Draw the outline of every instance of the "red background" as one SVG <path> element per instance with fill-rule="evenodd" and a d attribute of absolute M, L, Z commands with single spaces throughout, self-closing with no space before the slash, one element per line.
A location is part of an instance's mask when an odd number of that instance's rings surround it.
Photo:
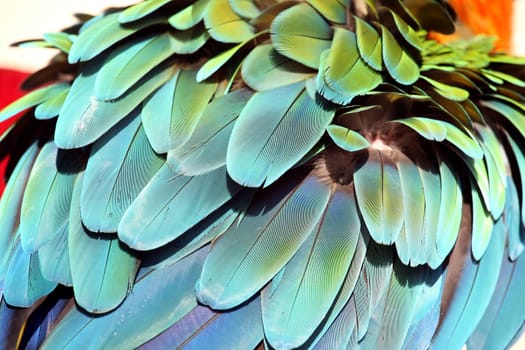
<path fill-rule="evenodd" d="M 1 109 L 16 99 L 24 94 L 24 93 L 19 87 L 22 82 L 28 75 L 28 73 L 4 69 L 0 69 L 0 109 Z M 4 171 L 8 159 L 6 158 L 0 160 L 0 194 L 3 190 L 5 185 Z M 0 124 L 0 136 L 6 130 L 15 118 L 12 118 Z"/>

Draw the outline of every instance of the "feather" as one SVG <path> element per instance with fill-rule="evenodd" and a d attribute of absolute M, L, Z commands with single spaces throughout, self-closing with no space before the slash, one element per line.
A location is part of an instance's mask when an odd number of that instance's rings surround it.
<path fill-rule="evenodd" d="M 346 20 L 346 11 L 350 1 L 348 0 L 307 0 L 307 2 L 324 16 L 328 20 L 335 23 L 344 24 Z"/>
<path fill-rule="evenodd" d="M 395 122 L 403 124 L 409 127 L 415 131 L 421 136 L 428 140 L 441 142 L 445 140 L 447 135 L 447 129 L 443 121 L 437 120 L 432 119 L 424 117 L 411 117 L 407 118 L 395 120 Z"/>
<path fill-rule="evenodd" d="M 263 338 L 263 327 L 260 316 L 261 310 L 259 298 L 255 298 L 247 302 L 242 308 L 224 312 L 215 312 L 208 308 L 198 305 L 189 313 L 169 329 L 148 343 L 139 348 L 140 350 L 157 349 L 168 347 L 174 349 L 192 349 L 199 350 L 211 346 L 217 349 L 236 349 L 240 350 L 256 348 Z M 238 331 L 238 336 L 231 336 L 231 329 Z"/>
<path fill-rule="evenodd" d="M 95 21 L 87 22 L 81 30 L 77 38 L 72 45 L 68 58 L 69 63 L 73 64 L 82 61 L 88 61 L 101 53 L 116 43 L 130 36 L 138 31 L 154 25 L 164 23 L 167 19 L 161 15 L 157 16 L 150 16 L 143 20 L 124 26 L 118 21 L 120 14 L 119 12 L 98 16 Z"/>
<path fill-rule="evenodd" d="M 469 335 L 481 319 L 490 301 L 491 296 L 496 287 L 505 245 L 505 232 L 502 220 L 497 221 L 487 250 L 478 263 L 474 261 L 470 253 L 470 233 L 470 213 L 465 220 L 464 230 L 451 256 L 444 288 L 444 299 L 442 308 L 444 317 L 441 321 L 432 344 L 432 348 L 460 348 L 467 340 Z"/>
<path fill-rule="evenodd" d="M 240 187 L 233 183 L 228 177 L 224 167 L 199 176 L 189 177 L 174 173 L 165 164 L 159 170 L 134 201 L 124 214 L 118 228 L 119 239 L 134 249 L 143 250 L 150 250 L 161 246 L 175 239 L 229 200 L 239 191 Z M 190 201 L 193 205 L 187 205 Z"/>
<path fill-rule="evenodd" d="M 57 121 L 54 140 L 58 147 L 67 149 L 81 147 L 92 143 L 132 111 L 150 94 L 172 77 L 175 68 L 168 66 L 159 66 L 145 76 L 131 89 L 116 101 L 102 101 L 92 97 L 92 91 L 96 77 L 95 73 L 98 69 L 100 62 L 95 61 L 90 63 L 75 81 L 60 113 Z"/>
<path fill-rule="evenodd" d="M 206 29 L 201 24 L 188 30 L 175 32 L 171 34 L 173 38 L 174 52 L 182 55 L 195 53 L 203 47 L 207 43 L 210 36 Z"/>
<path fill-rule="evenodd" d="M 59 49 L 60 50 L 65 53 L 69 53 L 70 50 L 73 43 L 72 37 L 73 38 L 75 37 L 70 34 L 62 32 L 59 32 L 55 33 L 47 33 L 43 34 L 43 39 L 54 47 Z"/>
<path fill-rule="evenodd" d="M 475 260 L 479 260 L 483 255 L 488 247 L 489 242 L 493 231 L 493 219 L 483 205 L 482 201 L 473 181 L 471 179 L 472 214 L 472 253 Z"/>
<path fill-rule="evenodd" d="M 72 286 L 69 251 L 68 238 L 69 225 L 65 225 L 62 230 L 52 239 L 42 246 L 37 252 L 40 264 L 40 269 L 43 277 L 48 280 L 67 286 Z"/>
<path fill-rule="evenodd" d="M 304 83 L 297 83 L 267 91 L 255 93 L 245 106 L 234 126 L 228 147 L 226 162 L 229 175 L 237 182 L 245 186 L 256 187 L 263 185 L 268 186 L 276 180 L 302 158 L 315 144 L 320 138 L 333 117 L 333 113 L 318 101 L 311 98 L 304 88 Z"/>
<path fill-rule="evenodd" d="M 204 23 L 208 31 L 212 38 L 220 42 L 229 43 L 239 43 L 250 39 L 254 34 L 254 28 L 246 21 L 234 12 L 228 0 L 210 0 L 204 15 Z"/>
<path fill-rule="evenodd" d="M 116 232 L 120 221 L 126 210 L 146 184 L 160 168 L 165 161 L 154 152 L 150 145 L 143 129 L 140 125 L 140 115 L 136 109 L 126 118 L 95 142 L 86 166 L 81 195 L 81 210 L 82 222 L 90 230 L 94 232 Z"/>
<path fill-rule="evenodd" d="M 42 148 L 34 164 L 27 184 L 22 202 L 20 216 L 20 231 L 21 245 L 26 252 L 33 252 L 60 232 L 67 223 L 74 182 L 76 174 L 82 168 L 81 159 L 78 154 L 65 152 L 57 149 L 53 142 L 47 142 Z"/>
<path fill-rule="evenodd" d="M 508 245 L 509 259 L 513 261 L 519 257 L 525 248 L 524 235 L 523 227 L 520 220 L 520 210 L 518 192 L 512 177 L 507 176 L 506 181 L 506 199 L 504 213 L 504 219 L 506 227 L 508 231 Z"/>
<path fill-rule="evenodd" d="M 69 222 L 68 242 L 73 288 L 76 302 L 84 309 L 93 313 L 101 313 L 109 311 L 117 307 L 123 301 L 132 285 L 138 266 L 138 261 L 116 237 L 106 237 L 94 234 L 86 230 L 82 224 L 80 214 L 80 201 L 83 179 L 83 173 L 76 178 L 72 201 Z"/>
<path fill-rule="evenodd" d="M 229 61 L 247 42 L 243 42 L 237 45 L 236 45 L 206 61 L 202 66 L 197 73 L 196 79 L 198 83 L 200 83 L 212 76 L 215 73 Z"/>
<path fill-rule="evenodd" d="M 507 103 L 499 100 L 492 99 L 490 100 L 483 100 L 480 102 L 482 106 L 486 107 L 494 111 L 504 118 L 508 120 L 518 131 L 521 135 L 525 135 L 525 108 L 519 105 L 515 105 Z M 519 108 L 514 108 L 519 106 Z"/>
<path fill-rule="evenodd" d="M 2 282 L 5 272 L 15 248 L 16 244 L 16 236 L 18 232 L 19 216 L 20 204 L 22 200 L 28 178 L 29 178 L 32 166 L 37 156 L 39 149 L 36 143 L 33 143 L 24 153 L 17 164 L 4 190 L 0 199 L 0 292 L 2 289 Z"/>
<path fill-rule="evenodd" d="M 69 85 L 68 88 L 63 91 L 55 96 L 50 98 L 44 102 L 38 105 L 35 110 L 35 118 L 42 120 L 50 119 L 56 117 L 59 113 L 62 107 L 69 92 Z"/>
<path fill-rule="evenodd" d="M 34 304 L 40 298 L 51 292 L 57 286 L 56 282 L 52 282 L 45 279 L 42 275 L 39 264 L 38 253 L 26 253 L 18 242 L 14 248 L 14 252 L 5 275 L 3 296 L 6 302 L 12 306 L 23 307 L 28 307 Z"/>
<path fill-rule="evenodd" d="M 253 49 L 247 56 L 243 62 L 242 67 L 242 73 L 243 79 L 249 87 L 257 91 L 261 91 L 268 90 L 282 86 L 292 84 L 307 79 L 313 75 L 313 71 L 281 55 L 270 45 L 260 45 Z"/>
<path fill-rule="evenodd" d="M 308 177 L 290 193 L 290 183 L 269 189 L 266 195 L 255 200 L 238 224 L 227 231 L 215 241 L 204 265 L 200 280 L 195 287 L 199 301 L 215 309 L 226 309 L 236 306 L 249 298 L 273 277 L 292 257 L 306 239 L 320 218 L 329 199 L 330 191 L 326 185 L 319 183 L 315 177 Z M 223 256 L 229 257 L 226 261 Z M 247 230 L 252 234 L 246 234 Z"/>
<path fill-rule="evenodd" d="M 520 179 L 521 189 L 525 188 L 525 155 L 520 146 L 519 146 L 521 141 L 515 140 L 509 133 L 505 133 L 507 139 L 509 143 L 512 153 L 515 158 L 516 166 L 518 170 Z M 520 209 L 521 207 L 521 222 L 525 224 L 525 196 L 522 195 Z"/>
<path fill-rule="evenodd" d="M 179 70 L 172 78 L 148 98 L 144 104 L 142 114 L 142 120 L 144 125 L 144 129 L 153 148 L 158 153 L 164 153 L 185 143 L 191 136 L 203 112 L 206 108 L 217 87 L 217 84 L 204 82 L 200 83 L 196 83 L 196 71 L 192 70 Z"/>
<path fill-rule="evenodd" d="M 439 171 L 441 182 L 441 191 L 438 221 L 433 252 L 428 261 L 430 267 L 435 269 L 440 265 L 448 255 L 454 246 L 459 233 L 462 215 L 462 208 L 463 198 L 460 181 L 456 174 L 454 174 L 447 161 L 438 156 Z"/>
<path fill-rule="evenodd" d="M 170 56 L 175 53 L 175 41 L 173 37 L 169 32 L 147 36 L 143 37 L 122 45 L 117 49 L 113 50 L 98 70 L 93 93 L 94 97 L 102 101 L 110 101 L 119 98 L 150 71 Z"/>
<path fill-rule="evenodd" d="M 348 104 L 355 96 L 363 94 L 377 87 L 383 80 L 380 73 L 376 72 L 361 59 L 358 50 L 356 36 L 353 32 L 343 29 L 336 29 L 332 43 L 325 59 L 321 59 L 317 81 L 317 88 L 320 94 L 336 103 L 343 104 Z M 330 94 L 325 92 L 325 89 L 333 90 L 337 94 L 346 97 L 341 100 L 330 98 Z"/>
<path fill-rule="evenodd" d="M 415 48 L 422 49 L 422 43 L 419 37 L 417 32 L 409 25 L 397 14 L 392 9 L 388 9 L 388 12 L 392 17 L 397 28 L 399 32 L 406 41 Z"/>
<path fill-rule="evenodd" d="M 299 4 L 282 11 L 275 17 L 270 28 L 271 39 L 274 47 L 280 54 L 311 68 L 317 69 L 319 65 L 319 61 L 321 53 L 330 47 L 332 34 L 332 30 L 328 23 L 311 7 L 307 4 Z M 301 21 L 297 21 L 296 18 L 301 18 Z"/>
<path fill-rule="evenodd" d="M 368 161 L 354 172 L 354 183 L 357 201 L 359 206 L 360 212 L 372 238 L 378 243 L 387 244 L 393 243 L 397 238 L 403 224 L 403 205 L 398 201 L 402 196 L 400 178 L 398 171 L 395 167 L 393 162 L 389 157 L 385 156 L 379 151 L 371 148 L 368 152 Z"/>
<path fill-rule="evenodd" d="M 168 151 L 167 162 L 171 169 L 178 173 L 190 176 L 200 175 L 218 168 L 226 164 L 226 157 L 228 142 L 236 120 L 252 94 L 248 89 L 240 89 L 222 96 L 218 98 L 214 98 L 207 106 L 199 119 L 191 136 L 185 143 L 178 147 Z"/>
<path fill-rule="evenodd" d="M 355 30 L 358 51 L 362 59 L 372 68 L 378 71 L 382 71 L 383 67 L 382 56 L 382 44 L 381 39 L 374 27 L 361 18 L 354 16 L 356 31 Z"/>
<path fill-rule="evenodd" d="M 426 263 L 425 248 L 427 237 L 424 229 L 425 209 L 425 194 L 418 167 L 413 161 L 404 155 L 400 154 L 398 161 L 396 163 L 400 181 L 403 205 L 404 227 L 404 233 L 396 242 L 396 248 L 403 244 L 406 248 L 397 250 L 400 259 L 403 264 L 414 266 L 420 265 Z"/>
<path fill-rule="evenodd" d="M 350 336 L 350 331 L 355 326 L 356 318 L 355 301 L 351 296 L 360 274 L 365 257 L 368 241 L 368 236 L 362 233 L 358 237 L 356 249 L 349 269 L 338 295 L 321 326 L 317 329 L 311 342 L 306 344 L 315 349 L 336 349 L 347 343 Z"/>
<path fill-rule="evenodd" d="M 284 268 L 284 274 L 278 282 L 273 282 L 271 288 L 265 289 L 262 293 L 262 314 L 266 337 L 270 344 L 277 348 L 295 348 L 304 343 L 313 332 L 328 312 L 342 285 L 353 258 L 360 233 L 360 224 L 353 193 L 346 193 L 342 191 L 337 191 L 331 196 L 320 221 L 303 244 Z"/>
<path fill-rule="evenodd" d="M 87 344 L 94 349 L 101 348 L 128 349 L 135 348 L 153 338 L 172 325 L 198 305 L 195 300 L 194 285 L 201 270 L 203 261 L 206 256 L 208 249 L 204 248 L 173 264 L 165 266 L 156 266 L 136 280 L 133 291 L 115 311 L 98 316 L 95 323 L 91 316 L 75 306 L 66 313 L 42 345 L 41 349 L 69 349 L 84 348 Z"/>
<path fill-rule="evenodd" d="M 357 151 L 369 147 L 369 141 L 359 133 L 344 127 L 335 124 L 331 124 L 326 129 L 328 133 L 336 145 L 345 150 L 351 152 Z"/>
<path fill-rule="evenodd" d="M 504 257 L 498 279 L 497 286 L 484 315 L 473 334 L 470 337 L 467 344 L 474 349 L 501 349 L 509 347 L 515 336 L 523 326 L 525 319 L 525 306 L 522 300 L 523 296 L 522 287 L 525 282 L 525 258 L 521 254 L 516 261 L 512 262 Z"/>
<path fill-rule="evenodd" d="M 419 68 L 416 63 L 404 49 L 399 44 L 390 31 L 385 27 L 381 25 L 382 41 L 382 53 L 383 61 L 388 72 L 393 79 L 399 83 L 405 85 L 410 85 L 417 81 L 419 77 Z"/>
<path fill-rule="evenodd" d="M 229 0 L 229 3 L 233 11 L 240 16 L 246 18 L 252 19 L 258 16 L 261 12 L 257 6 L 254 2 L 254 0 Z"/>
<path fill-rule="evenodd" d="M 68 89 L 69 84 L 65 83 L 56 83 L 35 90 L 31 92 L 19 99 L 13 102 L 7 106 L 3 108 L 0 112 L 0 122 L 6 121 L 20 112 L 32 107 L 36 106 L 49 100 L 50 99 L 59 95 Z"/>
<path fill-rule="evenodd" d="M 121 23 L 127 23 L 136 21 L 144 18 L 152 13 L 157 11 L 163 7 L 171 2 L 171 0 L 147 0 L 149 1 L 142 2 L 129 7 L 119 13 L 118 20 Z"/>
<path fill-rule="evenodd" d="M 170 17 L 168 21 L 170 25 L 179 30 L 187 30 L 194 26 L 203 19 L 208 7 L 210 0 L 195 0 L 192 4 L 180 11 Z"/>

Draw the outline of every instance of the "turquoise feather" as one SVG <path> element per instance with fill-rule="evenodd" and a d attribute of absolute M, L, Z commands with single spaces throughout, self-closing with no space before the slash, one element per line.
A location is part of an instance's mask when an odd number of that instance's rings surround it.
<path fill-rule="evenodd" d="M 11 305 L 19 307 L 28 307 L 32 305 L 39 299 L 52 291 L 56 287 L 57 283 L 46 280 L 42 275 L 39 264 L 38 253 L 26 253 L 18 242 L 14 249 L 14 253 L 6 272 L 4 282 L 3 298 Z"/>
<path fill-rule="evenodd" d="M 99 139 L 93 146 L 85 171 L 81 195 L 81 214 L 83 224 L 90 230 L 94 232 L 116 232 L 120 221 L 124 213 L 147 183 L 163 164 L 164 160 L 153 151 L 140 124 L 140 115 L 135 111 Z"/>
<path fill-rule="evenodd" d="M 309 236 L 285 267 L 283 277 L 277 282 L 273 282 L 271 289 L 266 289 L 262 294 L 262 316 L 267 339 L 275 348 L 294 348 L 304 343 L 313 332 L 328 312 L 342 285 L 355 252 L 360 232 L 360 224 L 353 193 L 338 191 L 331 196 L 321 219 Z"/>
<path fill-rule="evenodd" d="M 241 189 L 229 179 L 224 167 L 199 176 L 190 177 L 175 173 L 166 165 L 163 165 L 125 212 L 120 222 L 118 229 L 119 239 L 134 249 L 143 250 L 150 250 L 161 246 L 175 239 L 229 200 Z M 185 205 L 191 201 L 191 206 Z"/>
<path fill-rule="evenodd" d="M 523 238 L 522 229 L 523 230 L 520 219 L 520 209 L 519 204 L 518 191 L 514 182 L 509 175 L 506 180 L 506 199 L 504 213 L 505 225 L 508 231 L 508 246 L 509 258 L 513 261 L 517 259 L 522 253 L 525 248 L 525 243 Z"/>
<path fill-rule="evenodd" d="M 160 9 L 171 2 L 171 0 L 149 0 L 129 7 L 121 12 L 118 17 L 119 23 L 127 23 L 136 21 L 141 19 Z"/>
<path fill-rule="evenodd" d="M 173 37 L 168 31 L 160 35 L 149 36 L 130 42 L 121 46 L 118 50 L 114 50 L 107 58 L 97 73 L 93 94 L 96 98 L 102 101 L 111 101 L 119 98 L 150 71 L 173 54 L 175 53 L 175 41 Z"/>
<path fill-rule="evenodd" d="M 127 38 L 138 31 L 157 24 L 164 23 L 166 18 L 159 16 L 152 16 L 142 21 L 125 26 L 118 21 L 120 14 L 118 12 L 110 14 L 97 16 L 94 21 L 88 22 L 84 25 L 75 41 L 71 47 L 68 57 L 68 61 L 72 64 L 81 61 L 87 61 L 92 59 L 96 56 L 103 52 L 116 43 Z"/>
<path fill-rule="evenodd" d="M 215 99 L 209 103 L 196 124 L 195 129 L 188 140 L 183 144 L 176 148 L 168 151 L 167 162 L 170 168 L 176 172 L 189 176 L 199 175 L 216 169 L 226 164 L 227 146 L 236 120 L 252 94 L 248 89 L 240 89 Z"/>
<path fill-rule="evenodd" d="M 40 269 L 43 277 L 48 280 L 67 286 L 72 286 L 73 283 L 71 275 L 68 237 L 69 225 L 65 225 L 62 231 L 58 233 L 55 237 L 42 246 L 37 252 L 40 264 Z"/>
<path fill-rule="evenodd" d="M 227 231 L 215 241 L 204 265 L 196 290 L 199 301 L 216 309 L 227 309 L 240 304 L 249 298 L 279 272 L 298 250 L 319 220 L 329 200 L 329 188 L 314 177 L 308 177 L 293 190 L 289 186 L 268 189 L 267 198 L 261 197 L 250 206 L 238 224 Z M 251 233 L 254 228 L 253 234 L 246 234 L 247 230 Z M 222 258 L 229 255 L 227 261 Z M 272 199 L 269 204 L 266 199 Z"/>
<path fill-rule="evenodd" d="M 333 116 L 333 112 L 316 100 L 312 99 L 304 88 L 304 83 L 297 83 L 267 91 L 255 93 L 245 106 L 234 127 L 229 142 L 226 160 L 228 172 L 232 179 L 242 185 L 251 187 L 268 186 L 276 180 L 300 160 L 315 144 L 320 138 Z"/>
<path fill-rule="evenodd" d="M 34 252 L 57 234 L 62 231 L 68 220 L 71 200 L 76 173 L 81 170 L 82 164 L 78 161 L 79 154 L 69 154 L 58 149 L 52 141 L 43 146 L 35 162 L 26 186 L 20 214 L 20 231 L 21 245 L 26 252 Z"/>
<path fill-rule="evenodd" d="M 91 65 L 87 65 L 79 77 L 73 84 L 58 118 L 55 133 L 55 143 L 61 148 L 69 149 L 81 147 L 90 144 L 96 140 L 127 115 L 154 91 L 172 77 L 174 71 L 174 67 L 157 67 L 138 82 L 136 88 L 132 89 L 115 101 L 103 101 L 93 98 L 92 94 L 96 78 L 96 72 L 100 63 L 95 61 Z"/>
<path fill-rule="evenodd" d="M 192 70 L 179 70 L 172 78 L 148 98 L 144 104 L 142 114 L 142 119 L 146 133 L 153 147 L 157 153 L 165 153 L 170 150 L 182 145 L 190 138 L 202 114 L 206 108 L 214 93 L 218 84 L 210 83 L 196 83 L 196 71 Z"/>
<path fill-rule="evenodd" d="M 37 106 L 35 110 L 35 118 L 42 120 L 50 119 L 56 117 L 59 113 L 62 107 L 69 92 L 69 86 L 62 92 L 42 103 Z"/>
<path fill-rule="evenodd" d="M 83 177 L 83 173 L 77 177 L 71 205 L 69 224 L 68 242 L 73 288 L 75 299 L 82 308 L 92 313 L 101 313 L 109 311 L 117 307 L 124 299 L 133 283 L 138 266 L 138 261 L 116 237 L 106 237 L 91 233 L 82 224 L 80 213 L 80 205 Z"/>
<path fill-rule="evenodd" d="M 19 219 L 18 214 L 25 189 L 26 183 L 30 175 L 31 168 L 37 156 L 39 149 L 36 143 L 33 143 L 24 153 L 20 159 L 4 189 L 0 202 L 0 286 L 4 276 L 5 272 L 15 248 L 18 231 L 18 223 Z"/>
<path fill-rule="evenodd" d="M 384 244 L 390 244 L 396 241 L 403 224 L 403 203 L 398 200 L 402 197 L 400 176 L 392 161 L 376 150 L 370 149 L 368 153 L 369 157 L 366 163 L 354 172 L 354 183 L 357 201 L 359 206 L 360 212 L 372 238 L 377 242 Z"/>

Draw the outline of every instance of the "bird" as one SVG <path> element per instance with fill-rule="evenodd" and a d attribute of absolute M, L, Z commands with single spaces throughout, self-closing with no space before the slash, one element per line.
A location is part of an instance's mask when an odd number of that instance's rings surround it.
<path fill-rule="evenodd" d="M 0 201 L 0 341 L 4 349 L 431 349 L 504 349 L 518 339 L 525 320 L 524 285 L 525 159 L 525 60 L 494 49 L 495 39 L 486 35 L 446 42 L 435 41 L 430 33 L 452 34 L 455 28 L 455 11 L 442 0 L 148 0 L 125 7 L 109 8 L 99 15 L 76 14 L 77 24 L 38 39 L 17 43 L 21 46 L 53 48 L 58 52 L 48 66 L 32 74 L 22 85 L 30 92 L 0 111 L 0 121 L 14 120 L 12 126 L 0 136 L 0 155 L 9 158 L 6 187 Z"/>

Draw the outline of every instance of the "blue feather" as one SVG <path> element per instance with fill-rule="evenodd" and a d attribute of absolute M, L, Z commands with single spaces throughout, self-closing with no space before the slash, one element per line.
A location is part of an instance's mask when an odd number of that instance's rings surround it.
<path fill-rule="evenodd" d="M 199 350 L 208 348 L 223 349 L 236 349 L 240 350 L 253 349 L 262 341 L 264 336 L 261 318 L 260 298 L 254 298 L 239 308 L 224 312 L 215 312 L 208 308 L 198 305 L 189 313 L 167 330 L 156 338 L 139 348 L 144 350 L 168 348 L 172 349 Z M 231 329 L 235 329 L 236 335 L 232 336 Z"/>
<path fill-rule="evenodd" d="M 194 285 L 200 273 L 204 259 L 209 251 L 206 247 L 173 264 L 165 266 L 153 266 L 151 270 L 139 277 L 135 283 L 133 291 L 115 311 L 98 316 L 95 323 L 93 317 L 77 307 L 73 308 L 66 313 L 42 345 L 42 350 L 61 349 L 74 349 L 85 348 L 87 343 L 93 349 L 128 349 L 135 348 L 153 338 L 168 328 L 197 306 L 194 291 Z"/>

